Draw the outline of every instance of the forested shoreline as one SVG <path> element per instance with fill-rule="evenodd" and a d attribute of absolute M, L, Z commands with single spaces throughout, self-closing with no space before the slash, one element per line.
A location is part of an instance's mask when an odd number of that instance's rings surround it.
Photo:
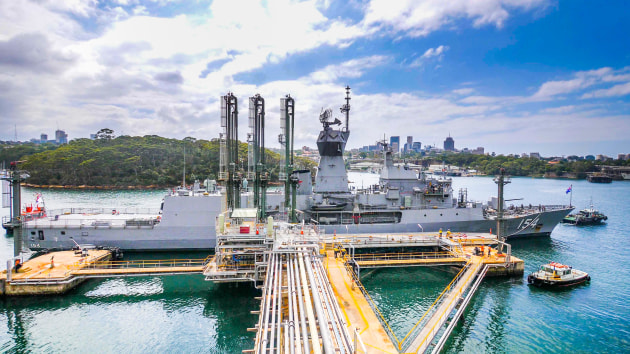
<path fill-rule="evenodd" d="M 168 188 L 181 184 L 185 164 L 187 185 L 197 180 L 217 179 L 219 170 L 219 141 L 190 138 L 179 140 L 150 135 L 141 137 L 123 136 L 115 137 L 110 129 L 101 129 L 95 139 L 76 139 L 64 145 L 27 143 L 15 146 L 0 146 L 0 159 L 6 167 L 12 161 L 20 161 L 20 169 L 27 171 L 31 176 L 26 182 L 31 186 L 66 188 L 110 189 L 117 188 Z M 502 167 L 508 175 L 516 176 L 585 178 L 588 173 L 599 171 L 601 165 L 630 166 L 630 161 L 620 160 L 595 161 L 580 159 L 576 156 L 552 161 L 528 157 L 482 155 L 445 153 L 440 155 L 420 157 L 408 157 L 399 161 L 408 161 L 424 165 L 440 163 L 476 170 L 479 174 L 496 175 Z M 267 149 L 267 170 L 270 174 L 271 181 L 277 181 L 280 165 L 280 155 Z M 311 169 L 314 175 L 316 163 L 308 159 L 296 156 L 297 169 Z M 247 143 L 240 143 L 239 164 L 243 170 L 247 171 Z"/>
<path fill-rule="evenodd" d="M 3 147 L 0 153 L 0 160 L 5 161 L 5 167 L 11 161 L 21 160 L 19 169 L 27 171 L 30 175 L 27 181 L 30 186 L 93 188 L 159 188 L 170 187 L 181 184 L 185 164 L 187 184 L 192 184 L 195 180 L 216 179 L 219 171 L 219 141 L 188 138 L 182 140 L 151 136 L 138 137 L 122 136 L 114 138 L 109 134 L 95 139 L 76 139 L 65 145 L 45 147 L 34 144 L 7 148 Z M 277 180 L 280 162 L 280 155 L 267 149 L 267 170 L 270 174 L 272 181 Z M 239 164 L 247 171 L 247 143 L 241 143 L 239 150 Z M 312 168 L 316 165 L 309 160 L 297 158 L 297 168 Z"/>

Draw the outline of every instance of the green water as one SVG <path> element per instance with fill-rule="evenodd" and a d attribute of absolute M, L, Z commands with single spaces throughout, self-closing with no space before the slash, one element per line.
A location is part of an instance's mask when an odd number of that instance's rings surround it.
<path fill-rule="evenodd" d="M 455 353 L 536 353 L 598 352 L 619 353 L 630 352 L 630 276 L 626 270 L 630 257 L 630 236 L 625 221 L 630 212 L 630 183 L 623 182 L 601 185 L 572 181 L 519 178 L 506 187 L 506 198 L 525 198 L 522 203 L 567 204 L 569 196 L 564 193 L 569 183 L 573 184 L 573 204 L 581 208 L 588 207 L 591 196 L 596 207 L 609 217 L 607 225 L 588 227 L 558 225 L 550 238 L 513 241 L 513 253 L 526 261 L 526 276 L 515 278 L 485 279 L 447 344 L 445 351 Z M 249 285 L 217 285 L 204 281 L 201 275 L 90 280 L 63 296 L 0 299 L 0 352 L 105 353 L 115 352 L 136 353 L 236 353 L 253 348 L 254 334 L 245 330 L 255 325 L 258 316 L 249 313 L 259 308 L 259 302 L 254 298 L 261 293 Z M 362 272 L 362 280 L 398 337 L 403 338 L 452 278 L 455 273 L 439 268 L 408 268 L 404 269 L 383 269 Z M 111 192 L 43 191 L 49 209 L 71 206 L 96 206 L 111 207 L 132 206 L 157 208 L 164 193 L 160 191 Z M 551 260 L 566 263 L 590 273 L 593 279 L 590 284 L 563 291 L 540 290 L 526 285 L 525 277 L 543 263 Z M 455 178 L 454 187 L 468 187 L 469 199 L 485 200 L 497 190 L 490 178 Z M 127 254 L 126 258 L 203 258 L 203 253 L 182 254 Z M 0 237 L 0 268 L 4 268 L 4 260 L 12 255 L 12 238 Z M 35 190 L 24 189 L 24 200 L 31 198 Z M 0 209 L 0 215 L 8 215 L 8 209 Z"/>

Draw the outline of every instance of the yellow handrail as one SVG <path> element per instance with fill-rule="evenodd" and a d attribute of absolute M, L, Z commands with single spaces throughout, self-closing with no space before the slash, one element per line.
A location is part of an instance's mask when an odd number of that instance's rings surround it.
<path fill-rule="evenodd" d="M 471 262 L 469 261 L 458 273 L 453 279 L 441 293 L 429 308 L 420 319 L 412 328 L 404 338 L 401 342 L 404 342 L 415 329 L 435 306 L 440 300 L 443 296 L 452 286 L 460 277 L 466 269 L 467 269 Z M 400 344 L 398 349 L 401 350 Z"/>
<path fill-rule="evenodd" d="M 441 323 L 440 319 L 448 312 L 444 312 L 438 317 L 438 321 L 436 321 L 427 334 L 420 343 L 418 347 L 418 349 L 421 347 L 428 338 L 430 334 L 434 331 L 436 326 Z M 476 266 L 475 271 L 470 273 L 468 277 L 467 276 L 466 281 L 467 283 L 469 279 L 476 274 L 478 269 L 481 265 L 481 263 L 477 263 Z M 448 304 L 448 308 L 450 308 L 451 304 L 458 298 L 454 295 L 451 300 Z M 463 289 L 462 287 L 459 291 L 458 296 L 459 294 L 460 296 Z"/>
<path fill-rule="evenodd" d="M 376 305 L 374 301 L 369 294 L 360 281 L 353 269 L 349 266 L 347 262 L 343 262 L 346 269 L 354 280 L 361 291 L 373 305 L 373 309 L 375 309 L 377 313 L 397 343 L 400 347 L 400 342 L 392 329 Z"/>

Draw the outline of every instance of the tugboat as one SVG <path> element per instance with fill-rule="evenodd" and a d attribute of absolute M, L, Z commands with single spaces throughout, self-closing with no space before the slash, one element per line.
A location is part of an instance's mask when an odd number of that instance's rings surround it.
<path fill-rule="evenodd" d="M 590 276 L 585 272 L 571 268 L 573 267 L 555 262 L 550 262 L 550 263 L 542 265 L 538 271 L 529 275 L 527 279 L 528 283 L 540 287 L 567 287 L 583 283 L 591 280 Z"/>
<path fill-rule="evenodd" d="M 573 225 L 595 225 L 600 224 L 604 221 L 607 220 L 607 216 L 596 210 L 592 204 L 590 208 L 581 210 L 575 214 L 571 214 L 563 218 L 562 223 L 565 223 Z"/>

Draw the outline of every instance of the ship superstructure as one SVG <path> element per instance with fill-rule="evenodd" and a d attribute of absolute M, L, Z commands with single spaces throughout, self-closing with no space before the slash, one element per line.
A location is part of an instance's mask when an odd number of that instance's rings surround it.
<path fill-rule="evenodd" d="M 298 207 L 303 211 L 304 221 L 316 223 L 328 233 L 374 233 L 430 231 L 477 232 L 497 232 L 497 210 L 479 202 L 468 201 L 465 188 L 454 196 L 451 178 L 429 177 L 422 173 L 417 173 L 407 165 L 394 163 L 394 153 L 385 140 L 380 143 L 383 148 L 383 163 L 378 184 L 350 192 L 343 156 L 349 134 L 350 88 L 346 87 L 346 104 L 340 109 L 345 115 L 345 126 L 341 127 L 341 120 L 332 118 L 332 109 L 325 110 L 319 118 L 323 128 L 319 133 L 317 143 L 321 157 L 312 193 L 305 193 L 299 200 Z M 568 206 L 547 206 L 515 209 L 503 213 L 504 220 L 502 234 L 508 237 L 531 235 L 549 235 L 553 229 L 573 208 Z"/>

